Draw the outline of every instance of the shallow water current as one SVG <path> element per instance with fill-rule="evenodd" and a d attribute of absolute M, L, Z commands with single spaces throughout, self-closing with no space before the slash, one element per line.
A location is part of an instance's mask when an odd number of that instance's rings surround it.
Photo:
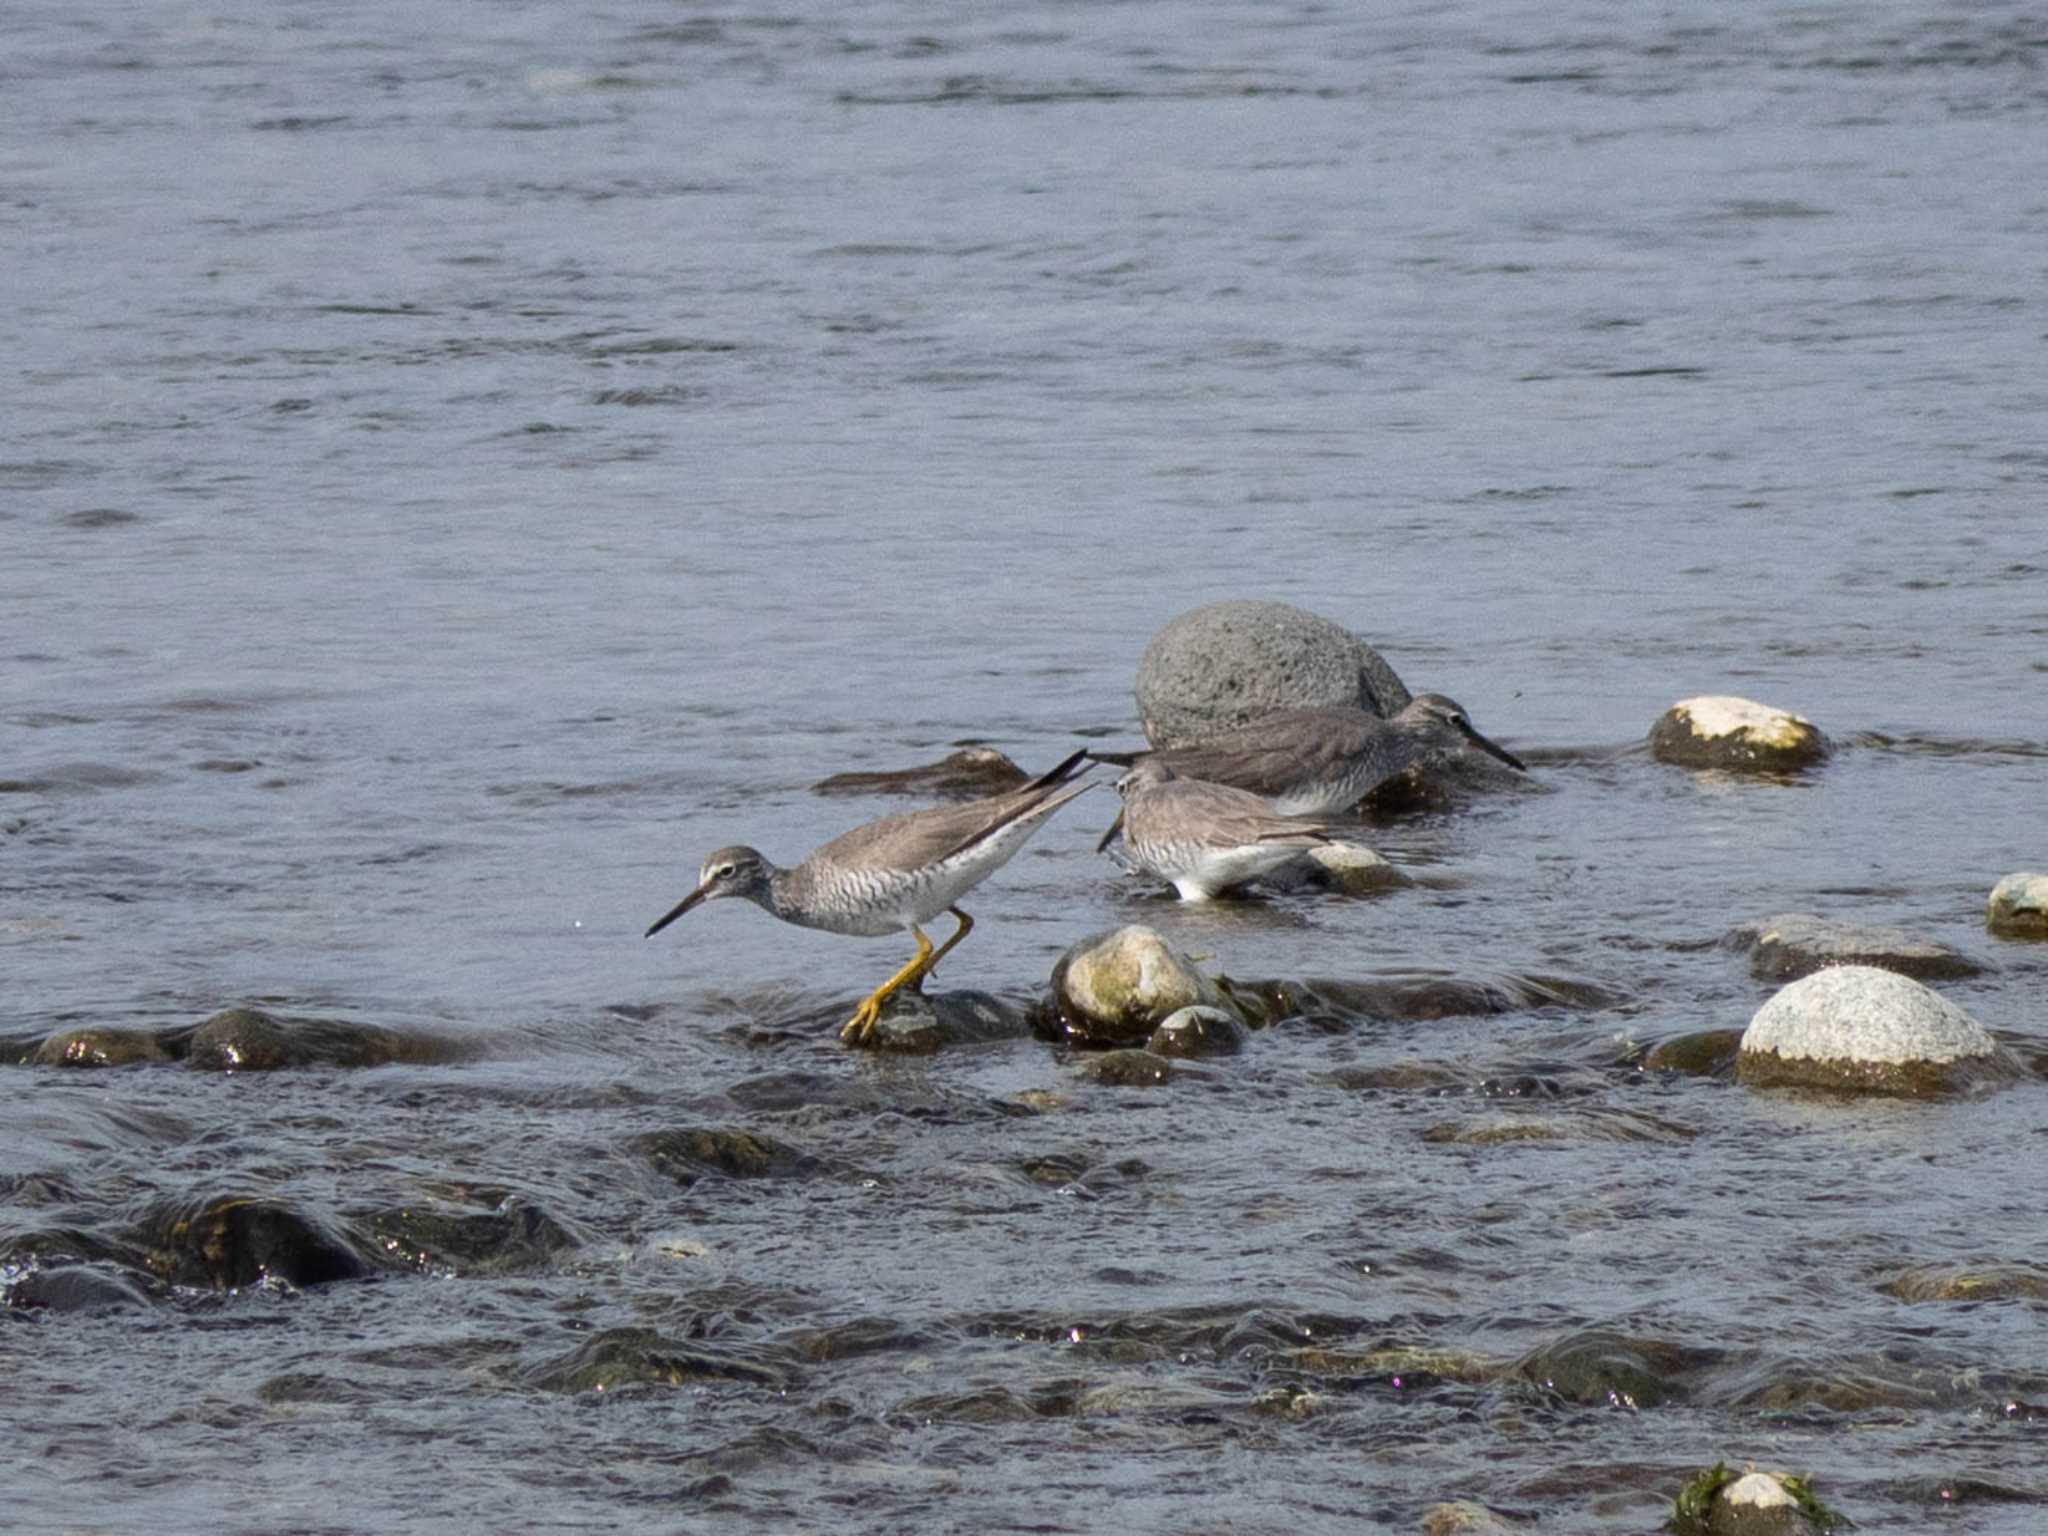
<path fill-rule="evenodd" d="M 1987 937 L 1983 901 L 2000 875 L 2048 865 L 2048 28 L 2023 5 L 869 5 L 149 5 L 17 6 L 0 70 L 0 965 L 0 1376 L 9 1386 L 6 1527 L 94 1531 L 684 1530 L 1407 1531 L 1454 1497 L 1549 1531 L 1650 1532 L 1689 1473 L 1721 1459 L 1800 1471 L 1863 1531 L 2039 1532 L 2048 1509 L 2048 1082 L 1948 1102 L 1826 1101 L 1635 1065 L 1661 1039 L 1744 1024 L 1770 992 L 1725 936 L 1781 911 L 1908 927 L 1988 967 L 1939 989 L 2037 1065 L 2048 1051 L 2048 948 Z M 1084 741 L 1133 742 L 1136 658 L 1166 619 L 1222 597 L 1281 598 L 1336 619 L 1531 761 L 1533 786 L 1369 826 L 1416 884 L 1372 899 L 1300 893 L 1182 909 L 1093 852 L 1115 797 L 1084 794 L 968 902 L 979 926 L 933 981 L 1030 1007 L 1076 938 L 1141 921 L 1226 974 L 1318 1000 L 1156 1087 L 1112 1087 L 1035 1037 L 896 1058 L 844 1049 L 836 1028 L 909 947 L 797 930 L 725 901 L 643 941 L 715 845 L 746 840 L 785 860 L 904 800 L 812 794 L 834 772 L 908 767 L 984 741 L 1036 772 Z M 1790 782 L 1681 771 L 1642 746 L 1669 703 L 1734 692 L 1807 714 L 1839 750 Z M 202 1071 L 190 1030 L 240 1005 L 385 1043 L 354 1064 Z M 31 1063 L 45 1036 L 84 1025 L 145 1032 L 168 1059 L 93 1071 Z M 1910 1276 L 1992 1268 L 2043 1282 L 1964 1300 L 1919 1299 Z M 1357 1005 L 1394 992 L 1503 999 L 1467 1012 Z"/>

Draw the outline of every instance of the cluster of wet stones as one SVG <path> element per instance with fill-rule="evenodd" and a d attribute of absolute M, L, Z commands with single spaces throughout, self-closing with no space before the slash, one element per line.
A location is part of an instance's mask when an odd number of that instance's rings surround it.
<path fill-rule="evenodd" d="M 866 1046 L 915 1055 L 967 1043 L 1034 1037 L 1070 1047 L 1080 1080 L 1107 1088 L 1155 1088 L 1202 1061 L 1247 1051 L 1265 1028 L 1326 1017 L 1416 1020 L 1541 1008 L 1605 1009 L 1621 1000 L 1589 983 L 1538 975 L 1480 980 L 1398 973 L 1361 980 L 1238 980 L 1207 968 L 1146 925 L 1128 925 L 1074 941 L 1034 1000 L 970 991 L 896 994 Z M 311 1286 L 390 1273 L 517 1273 L 583 1247 L 589 1236 L 519 1195 L 483 1187 L 338 1222 L 235 1189 L 148 1205 L 114 1230 L 53 1225 L 16 1233 L 5 1249 L 7 1306 L 31 1313 L 85 1312 L 149 1306 L 172 1291 Z M 1738 926 L 1724 940 L 1774 992 L 1745 1027 L 1692 1032 L 1635 1048 L 1617 1068 L 1716 1076 L 1759 1089 L 1926 1098 L 1978 1092 L 2048 1071 L 2042 1052 L 1999 1040 L 1932 987 L 1984 969 L 1958 949 L 1894 928 L 1790 911 Z M 1137 686 L 1141 721 L 1154 746 L 1198 738 L 1280 709 L 1347 704 L 1392 714 L 1410 695 L 1378 653 L 1331 622 L 1276 603 L 1222 603 L 1174 620 L 1144 653 Z M 476 1041 L 361 1022 L 238 1007 L 165 1031 L 87 1024 L 0 1042 L 0 1060 L 28 1068 L 139 1068 L 238 1073 L 454 1062 L 476 1054 Z M 1596 1329 L 1546 1344 L 1520 1360 L 1491 1360 L 1381 1342 L 1364 1349 L 1274 1323 L 1274 1343 L 1302 1379 L 1529 1380 L 1572 1401 L 1636 1403 L 1713 1395 L 1719 1356 Z M 896 1345 L 823 1333 L 787 1351 L 732 1349 L 643 1327 L 596 1333 L 561 1355 L 518 1368 L 525 1386 L 568 1393 L 722 1380 L 783 1388 L 809 1362 Z M 1705 695 L 1676 703 L 1648 733 L 1652 757 L 1692 771 L 1797 776 L 1826 761 L 1834 747 L 1809 720 L 1749 700 Z M 1836 1518 L 1798 1477 L 1716 1464 L 1678 1490 L 1670 1530 L 1771 1536 L 1830 1527 Z M 704 1126 L 651 1133 L 632 1150 L 651 1170 L 687 1188 L 701 1181 L 803 1178 L 819 1172 L 818 1157 L 741 1126 Z M 1028 777 L 1000 753 L 972 747 L 922 769 L 841 776 L 816 786 L 821 793 L 986 796 Z M 1887 1284 L 1904 1301 L 2048 1298 L 2048 1277 L 2024 1265 L 1906 1269 Z M 1584 1117 L 1574 1131 L 1535 1117 L 1431 1127 L 1424 1139 L 1472 1145 L 1566 1134 L 1682 1142 L 1692 1131 L 1642 1114 Z M 1372 894 L 1407 880 L 1370 849 L 1345 845 L 1266 877 L 1269 884 Z M 2016 872 L 1996 882 L 1984 912 L 1987 931 L 2013 943 L 2048 940 L 2048 873 Z M 1475 754 L 1382 787 L 1376 809 L 1434 804 L 1507 781 Z M 1786 1380 L 1771 1406 L 1847 1410 L 1920 1404 L 1915 1383 L 1890 1392 L 1876 1369 L 1848 1384 Z M 1440 1536 L 1519 1529 L 1479 1504 L 1445 1503 L 1428 1511 L 1422 1529 Z M 934 1401 L 932 1417 L 1083 1412 L 1087 1405 Z M 1378 1070 L 1355 1086 L 1443 1086 L 1442 1072 L 1422 1063 Z M 1260 1410 L 1299 1419 L 1319 1410 L 1319 1394 L 1303 1384 L 1274 1390 Z M 66 1190 L 13 1191 L 30 1205 L 64 1206 Z M 1061 1093 L 1020 1095 L 1018 1113 L 1056 1108 Z M 1232 1320 L 1233 1338 L 1260 1321 Z M 1758 1390 L 1745 1362 L 1741 1390 Z"/>

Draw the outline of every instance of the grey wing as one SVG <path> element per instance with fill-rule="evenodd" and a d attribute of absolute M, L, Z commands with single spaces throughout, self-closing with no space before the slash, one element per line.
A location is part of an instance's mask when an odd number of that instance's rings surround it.
<path fill-rule="evenodd" d="M 1064 800 L 1084 787 L 1041 782 L 1010 793 L 965 804 L 939 806 L 887 816 L 853 829 L 814 851 L 805 862 L 859 863 L 882 860 L 898 868 L 916 868 L 944 860 L 1053 801 Z"/>
<path fill-rule="evenodd" d="M 1153 754 L 1180 776 L 1226 784 L 1269 797 L 1300 785 L 1304 781 L 1337 776 L 1338 769 L 1358 755 L 1378 722 L 1359 711 L 1297 711 L 1247 726 L 1210 741 Z"/>

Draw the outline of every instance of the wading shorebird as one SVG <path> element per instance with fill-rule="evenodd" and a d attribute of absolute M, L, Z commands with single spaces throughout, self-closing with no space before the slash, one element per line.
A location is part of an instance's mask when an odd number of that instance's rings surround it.
<path fill-rule="evenodd" d="M 719 848 L 703 861 L 696 889 L 646 930 L 650 938 L 700 903 L 724 897 L 746 898 L 783 921 L 842 934 L 874 937 L 908 929 L 917 944 L 917 955 L 862 1002 L 840 1033 L 852 1045 L 865 1041 L 879 1018 L 882 1003 L 906 985 L 916 989 L 938 962 L 970 932 L 974 920 L 955 904 L 966 893 L 1011 858 L 1052 813 L 1092 785 L 1073 781 L 1085 770 L 1086 752 L 1077 752 L 1025 787 L 981 800 L 887 816 L 858 827 L 819 847 L 794 867 L 782 868 L 749 846 Z M 936 950 L 920 925 L 947 911 L 957 919 L 957 930 Z"/>
<path fill-rule="evenodd" d="M 1124 753 L 1089 750 L 1087 755 L 1096 761 L 1125 766 L 1158 762 L 1178 776 L 1246 790 L 1265 799 L 1269 810 L 1284 815 L 1326 815 L 1351 809 L 1371 791 L 1418 763 L 1471 746 L 1520 771 L 1527 771 L 1523 761 L 1475 730 L 1462 706 L 1444 695 L 1425 692 L 1388 719 L 1348 706 L 1283 712 L 1202 741 L 1168 748 Z"/>
<path fill-rule="evenodd" d="M 1221 891 L 1264 875 L 1314 846 L 1339 840 L 1327 826 L 1312 818 L 1276 814 L 1266 800 L 1248 790 L 1182 777 L 1154 757 L 1135 764 L 1116 784 L 1123 801 L 1122 815 L 1097 844 L 1097 852 L 1105 850 L 1121 826 L 1128 860 L 1140 871 L 1170 882 L 1184 901 L 1206 901 Z"/>

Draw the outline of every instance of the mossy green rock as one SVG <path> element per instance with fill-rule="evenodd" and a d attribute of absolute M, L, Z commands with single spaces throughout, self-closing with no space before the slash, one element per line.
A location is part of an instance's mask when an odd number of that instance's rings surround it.
<path fill-rule="evenodd" d="M 1196 1004 L 1229 1012 L 1225 997 L 1214 981 L 1197 970 L 1192 959 L 1171 948 L 1157 931 L 1141 925 L 1130 925 L 1112 932 L 1090 936 L 1070 947 L 1056 965 L 1051 979 L 1059 1026 L 1065 1037 L 1079 1044 L 1109 1046 L 1142 1044 L 1173 1012 Z"/>

